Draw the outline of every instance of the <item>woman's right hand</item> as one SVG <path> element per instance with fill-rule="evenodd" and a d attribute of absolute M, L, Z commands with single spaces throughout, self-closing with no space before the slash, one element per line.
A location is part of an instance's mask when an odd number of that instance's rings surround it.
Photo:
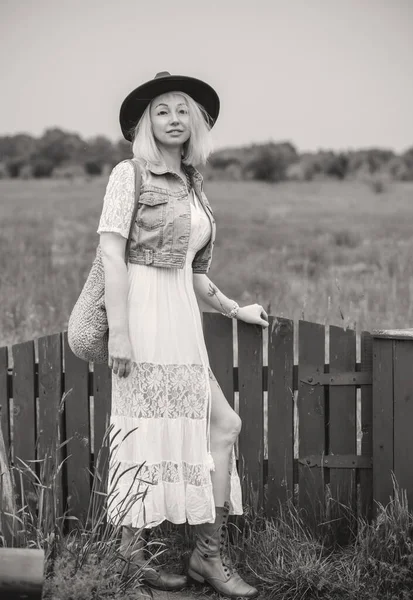
<path fill-rule="evenodd" d="M 132 348 L 128 333 L 117 333 L 113 332 L 109 334 L 108 352 L 109 356 L 108 363 L 109 368 L 120 377 L 128 377 L 131 371 L 132 355 Z"/>

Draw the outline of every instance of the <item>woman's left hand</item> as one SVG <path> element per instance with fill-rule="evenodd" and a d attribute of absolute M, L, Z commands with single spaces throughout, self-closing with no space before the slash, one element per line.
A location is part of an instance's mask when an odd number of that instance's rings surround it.
<path fill-rule="evenodd" d="M 254 324 L 258 324 L 264 327 L 269 327 L 268 316 L 262 306 L 258 304 L 254 304 L 240 307 L 237 313 L 237 319 L 249 323 Z"/>

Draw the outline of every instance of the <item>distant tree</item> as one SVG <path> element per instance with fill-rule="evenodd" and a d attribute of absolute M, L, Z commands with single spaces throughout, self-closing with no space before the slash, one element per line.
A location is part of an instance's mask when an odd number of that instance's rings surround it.
<path fill-rule="evenodd" d="M 401 156 L 402 159 L 406 169 L 405 180 L 413 181 L 413 147 L 403 153 Z"/>
<path fill-rule="evenodd" d="M 77 134 L 66 132 L 58 128 L 52 128 L 45 131 L 38 144 L 38 157 L 49 160 L 55 167 L 65 162 L 81 162 L 85 153 L 87 146 L 83 139 Z"/>
<path fill-rule="evenodd" d="M 362 149 L 355 151 L 349 152 L 348 157 L 349 160 L 348 165 L 348 173 L 355 174 L 360 171 L 365 173 L 372 174 L 384 170 L 385 168 L 395 155 L 393 151 L 379 148 L 370 148 L 366 149 Z"/>
<path fill-rule="evenodd" d="M 85 154 L 85 169 L 90 175 L 101 174 L 105 164 L 113 166 L 117 161 L 117 150 L 116 145 L 112 143 L 109 139 L 103 136 L 97 136 L 86 141 L 87 147 Z"/>
<path fill-rule="evenodd" d="M 211 155 L 209 160 L 209 164 L 214 168 L 221 169 L 226 169 L 234 164 L 238 168 L 241 164 L 241 160 L 239 156 L 232 150 L 227 150 Z"/>
<path fill-rule="evenodd" d="M 86 174 L 94 176 L 101 175 L 103 170 L 103 165 L 106 163 L 101 163 L 100 161 L 96 160 L 87 160 L 84 164 L 84 169 L 86 173 Z"/>
<path fill-rule="evenodd" d="M 394 156 L 394 152 L 390 150 L 383 149 L 377 148 L 373 148 L 367 153 L 370 173 L 375 173 L 382 170 L 382 167 L 388 163 Z"/>
<path fill-rule="evenodd" d="M 19 177 L 20 170 L 21 170 L 23 166 L 27 164 L 26 160 L 23 158 L 12 158 L 6 161 L 7 168 L 11 178 L 15 178 Z"/>
<path fill-rule="evenodd" d="M 286 179 L 286 174 L 288 166 L 297 160 L 298 155 L 294 147 L 289 142 L 276 144 L 272 143 L 256 148 L 253 156 L 244 167 L 244 172 L 253 179 L 271 182 L 278 182 Z"/>
<path fill-rule="evenodd" d="M 349 161 L 348 157 L 345 153 L 341 153 L 337 154 L 333 153 L 331 159 L 326 166 L 326 175 L 337 178 L 341 180 L 345 178 L 347 173 Z"/>
<path fill-rule="evenodd" d="M 0 160 L 13 159 L 18 159 L 28 161 L 30 160 L 31 156 L 35 154 L 37 150 L 37 140 L 28 134 L 17 134 L 13 136 L 6 136 L 0 137 Z"/>
<path fill-rule="evenodd" d="M 279 161 L 274 155 L 268 147 L 264 147 L 246 164 L 245 169 L 247 174 L 251 175 L 252 179 L 270 182 L 279 181 L 285 174 L 284 165 L 283 161 Z"/>
<path fill-rule="evenodd" d="M 408 160 L 412 162 L 413 164 L 413 147 L 411 147 L 402 154 L 402 156 L 403 158 Z"/>
<path fill-rule="evenodd" d="M 132 151 L 132 144 L 123 138 L 122 138 L 117 142 L 116 147 L 117 162 L 127 159 L 131 158 L 133 156 Z"/>
<path fill-rule="evenodd" d="M 54 168 L 54 163 L 50 159 L 38 157 L 33 160 L 31 164 L 32 172 L 33 177 L 38 178 L 47 178 L 51 176 Z"/>

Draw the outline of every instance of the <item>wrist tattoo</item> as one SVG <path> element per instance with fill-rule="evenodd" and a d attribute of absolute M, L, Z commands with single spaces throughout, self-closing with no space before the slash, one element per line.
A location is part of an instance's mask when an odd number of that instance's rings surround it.
<path fill-rule="evenodd" d="M 209 283 L 208 292 L 207 291 L 208 295 L 209 296 L 213 297 L 215 295 L 221 307 L 223 312 L 225 312 L 225 310 L 218 296 L 218 294 L 219 290 L 211 283 Z"/>

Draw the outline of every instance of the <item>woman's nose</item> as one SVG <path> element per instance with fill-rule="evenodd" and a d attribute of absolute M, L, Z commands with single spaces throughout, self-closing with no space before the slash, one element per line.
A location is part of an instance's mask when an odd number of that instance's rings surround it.
<path fill-rule="evenodd" d="M 171 124 L 177 124 L 179 123 L 179 119 L 177 113 L 173 113 L 172 111 L 171 116 Z"/>

